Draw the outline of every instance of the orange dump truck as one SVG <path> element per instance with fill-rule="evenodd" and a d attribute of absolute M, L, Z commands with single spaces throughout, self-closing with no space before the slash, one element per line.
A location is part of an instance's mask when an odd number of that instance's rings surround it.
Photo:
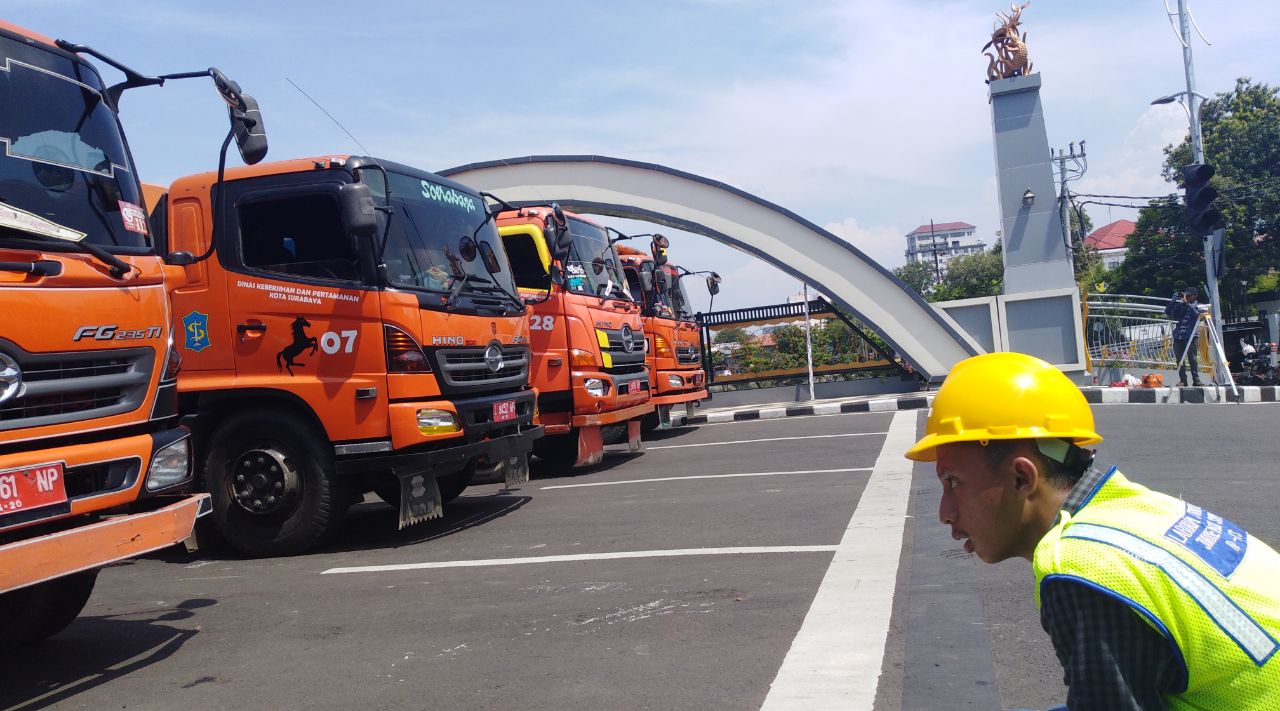
<path fill-rule="evenodd" d="M 529 324 L 493 219 L 482 196 L 464 185 L 411 167 L 365 157 L 343 155 L 285 161 L 229 170 L 222 191 L 212 194 L 213 174 L 195 175 L 174 181 L 165 199 L 169 250 L 213 257 L 187 265 L 187 283 L 172 292 L 173 316 L 185 365 L 178 381 L 181 411 L 194 423 L 197 472 L 213 501 L 213 521 L 228 542 L 252 556 L 301 553 L 335 533 L 351 503 L 371 490 L 399 509 L 400 527 L 435 517 L 474 480 L 505 479 L 510 486 L 527 480 L 529 450 L 542 431 L 534 425 L 535 393 L 529 386 Z M 219 215 L 216 232 L 209 219 Z"/>
<path fill-rule="evenodd" d="M 187 540 L 208 498 L 188 494 L 192 482 L 190 432 L 178 423 L 176 379 L 181 364 L 170 330 L 166 281 L 181 277 L 181 269 L 163 264 L 150 231 L 137 174 L 117 117 L 117 104 L 123 90 L 191 76 L 210 76 L 214 70 L 163 77 L 143 77 L 92 49 L 54 40 L 0 21 L 0 229 L 0 649 L 40 641 L 71 623 L 87 602 L 101 566 Z M 82 55 L 88 54 L 126 73 L 126 80 L 109 88 Z M 219 74 L 215 77 L 242 122 L 246 108 L 235 86 Z"/>
<path fill-rule="evenodd" d="M 616 246 L 629 288 L 637 302 L 642 304 L 652 396 L 656 411 L 644 420 L 644 431 L 670 426 L 672 408 L 677 405 L 695 403 L 709 397 L 703 368 L 701 336 L 682 278 L 691 273 L 667 261 L 663 237 L 656 235 L 652 255 L 625 245 Z M 719 276 L 710 274 L 707 283 L 713 294 L 719 290 Z"/>
<path fill-rule="evenodd" d="M 584 466 L 600 462 L 606 444 L 627 443 L 631 451 L 640 451 L 640 421 L 652 411 L 640 309 L 628 292 L 615 253 L 604 228 L 590 220 L 552 208 L 533 207 L 502 211 L 496 221 L 511 261 L 516 283 L 530 304 L 528 317 L 533 355 L 531 381 L 538 391 L 538 408 L 546 436 L 535 444 L 534 453 L 555 467 Z"/>

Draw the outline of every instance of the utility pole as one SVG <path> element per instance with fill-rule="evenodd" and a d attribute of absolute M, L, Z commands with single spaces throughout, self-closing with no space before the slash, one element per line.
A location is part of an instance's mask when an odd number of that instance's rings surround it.
<path fill-rule="evenodd" d="M 806 281 L 803 285 L 806 346 L 806 359 L 808 374 L 808 379 L 809 401 L 814 401 L 815 397 L 812 344 L 809 303 L 809 296 Z"/>
<path fill-rule="evenodd" d="M 938 252 L 938 248 L 934 226 L 934 221 L 931 217 L 930 223 L 931 249 L 933 255 L 935 270 L 935 283 L 941 285 L 942 280 Z"/>
<path fill-rule="evenodd" d="M 1192 28 L 1196 22 L 1187 6 L 1187 0 L 1178 0 L 1178 22 L 1174 28 L 1183 47 L 1183 69 L 1187 77 L 1187 91 L 1157 99 L 1151 104 L 1167 104 L 1184 95 L 1187 100 L 1184 105 L 1187 110 L 1187 121 L 1190 125 L 1190 141 L 1192 145 L 1192 164 L 1204 164 L 1204 138 L 1201 132 L 1201 107 L 1205 97 L 1196 91 L 1196 67 L 1192 59 Z M 1225 238 L 1224 228 L 1202 235 L 1204 242 L 1204 286 L 1208 287 L 1208 297 L 1213 310 L 1211 327 L 1222 333 L 1222 306 L 1217 287 L 1217 271 L 1220 254 Z M 1175 13 L 1169 12 L 1169 4 L 1165 8 L 1171 24 Z M 1203 40 L 1204 36 L 1196 26 L 1196 31 Z"/>
<path fill-rule="evenodd" d="M 1069 146 L 1069 153 L 1059 148 L 1056 156 L 1051 152 L 1051 160 L 1057 163 L 1060 186 L 1059 198 L 1060 216 L 1065 249 L 1069 256 L 1073 254 L 1073 248 L 1070 230 L 1070 204 L 1067 186 L 1068 180 L 1078 178 L 1085 172 L 1087 163 L 1081 163 L 1086 159 L 1085 146 L 1085 140 L 1080 140 L 1080 153 L 1076 153 L 1076 145 L 1073 141 Z M 1077 173 L 1069 177 L 1066 164 L 1069 159 L 1075 164 Z"/>

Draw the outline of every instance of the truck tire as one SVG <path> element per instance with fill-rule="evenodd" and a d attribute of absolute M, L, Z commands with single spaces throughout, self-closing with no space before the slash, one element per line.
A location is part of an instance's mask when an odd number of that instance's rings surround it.
<path fill-rule="evenodd" d="M 557 471 L 567 471 L 572 468 L 577 461 L 578 455 L 578 436 L 575 430 L 566 435 L 544 436 L 534 441 L 532 452 L 548 466 Z"/>
<path fill-rule="evenodd" d="M 65 629 L 82 611 L 91 594 L 99 571 L 95 569 L 58 578 L 32 586 L 0 594 L 0 610 L 7 611 L 4 625 L 0 626 L 0 650 L 8 650 L 39 642 Z"/>
<path fill-rule="evenodd" d="M 317 546 L 337 533 L 350 503 L 335 475 L 332 450 L 325 438 L 308 422 L 282 411 L 260 410 L 232 415 L 211 434 L 202 464 L 202 484 L 213 500 L 213 520 L 218 530 L 231 545 L 245 554 L 258 557 L 296 555 Z"/>
<path fill-rule="evenodd" d="M 656 409 L 643 416 L 641 423 L 641 429 L 642 435 L 647 435 L 657 430 L 661 422 Z"/>

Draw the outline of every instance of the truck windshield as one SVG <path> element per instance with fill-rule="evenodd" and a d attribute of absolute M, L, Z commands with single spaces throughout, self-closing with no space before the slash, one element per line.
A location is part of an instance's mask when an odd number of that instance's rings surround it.
<path fill-rule="evenodd" d="M 569 217 L 568 222 L 572 243 L 569 259 L 565 264 L 565 287 L 576 293 L 585 293 L 611 298 L 630 299 L 625 280 L 620 268 L 620 263 L 604 229 L 579 219 Z"/>
<path fill-rule="evenodd" d="M 685 290 L 683 278 L 677 278 L 670 292 L 670 301 L 678 319 L 682 321 L 692 321 L 694 317 L 694 313 Z"/>
<path fill-rule="evenodd" d="M 507 256 L 493 220 L 486 220 L 487 212 L 483 200 L 479 197 L 446 185 L 389 170 L 387 174 L 391 196 L 390 203 L 394 210 L 384 255 L 390 284 L 397 286 L 448 292 L 458 279 L 468 279 L 469 290 L 515 293 Z M 375 178 L 368 181 L 376 193 L 382 193 L 380 181 Z M 486 267 L 486 256 L 491 254 L 490 262 Z"/>
<path fill-rule="evenodd" d="M 87 64 L 0 35 L 0 147 L 0 240 L 7 244 L 28 234 L 41 235 L 40 248 L 49 248 L 50 237 L 99 245 L 112 251 L 140 254 L 151 248 L 140 190 L 114 111 L 104 102 L 101 79 Z"/>

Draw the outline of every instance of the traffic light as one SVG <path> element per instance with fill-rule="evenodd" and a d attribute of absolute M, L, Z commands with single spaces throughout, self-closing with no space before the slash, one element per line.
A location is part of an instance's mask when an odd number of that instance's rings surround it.
<path fill-rule="evenodd" d="M 1184 199 L 1188 224 L 1194 233 L 1204 234 L 1210 232 L 1222 218 L 1220 211 L 1211 205 L 1218 196 L 1218 191 L 1208 183 L 1215 173 L 1214 166 L 1207 164 L 1192 164 L 1183 167 L 1184 189 Z"/>

